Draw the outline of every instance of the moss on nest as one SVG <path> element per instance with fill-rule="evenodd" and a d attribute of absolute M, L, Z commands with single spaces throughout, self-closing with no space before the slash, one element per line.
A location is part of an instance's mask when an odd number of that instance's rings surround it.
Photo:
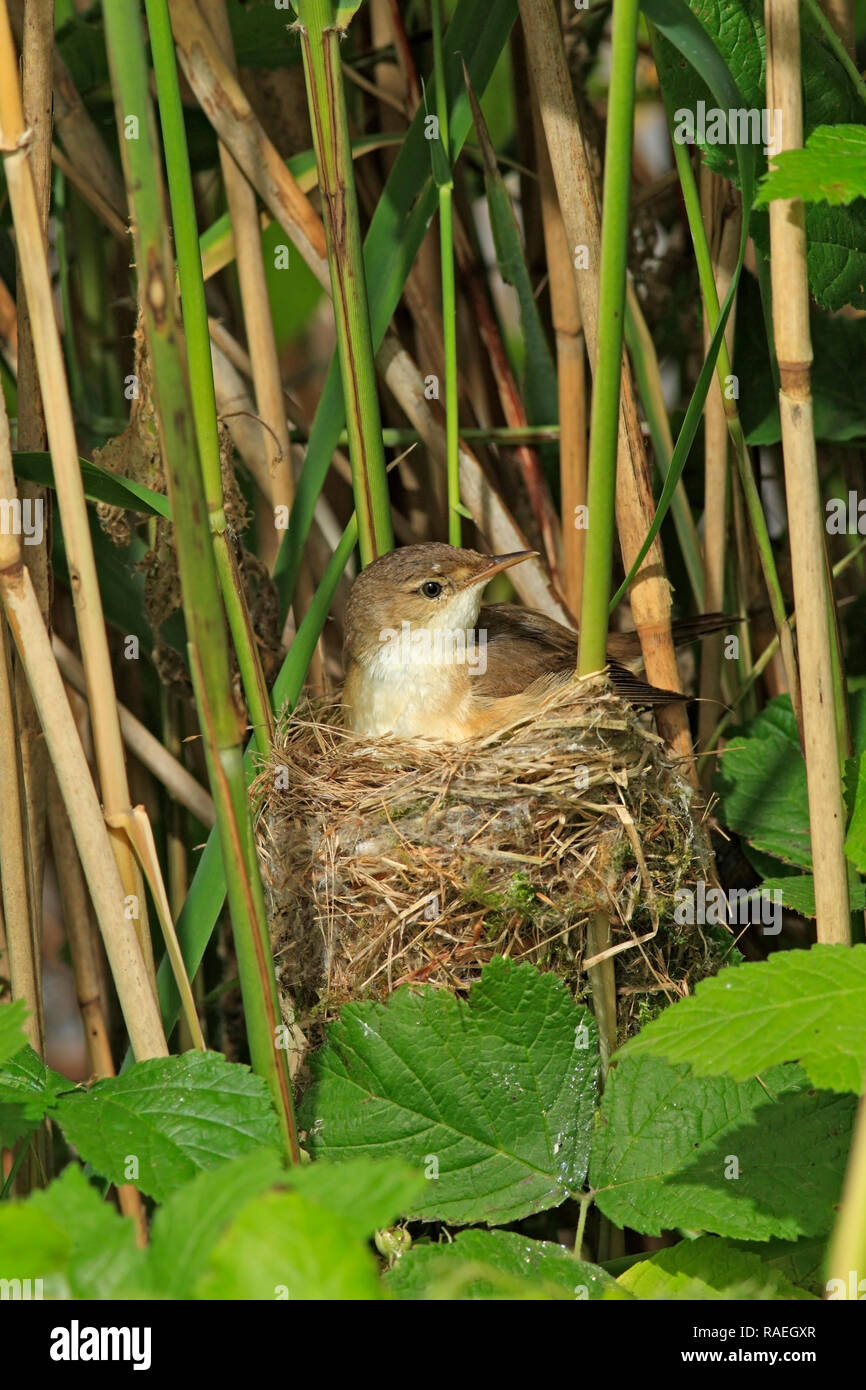
<path fill-rule="evenodd" d="M 548 698 L 534 716 L 483 740 L 457 745 L 359 738 L 343 729 L 337 699 L 306 702 L 278 728 L 273 754 L 254 784 L 259 852 L 265 870 L 273 947 L 285 1015 L 309 1036 L 348 999 L 382 998 L 399 985 L 417 981 L 462 992 L 478 977 L 482 966 L 496 953 L 554 970 L 586 998 L 585 931 L 588 915 L 601 908 L 612 922 L 620 1039 L 631 1033 L 660 1004 L 690 991 L 696 980 L 716 969 L 725 948 L 721 938 L 673 922 L 674 893 L 712 874 L 710 855 L 690 787 L 633 710 L 602 686 L 574 681 Z"/>

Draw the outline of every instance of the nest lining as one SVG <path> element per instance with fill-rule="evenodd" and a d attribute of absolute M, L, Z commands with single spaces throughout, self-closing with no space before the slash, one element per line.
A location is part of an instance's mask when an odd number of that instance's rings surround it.
<path fill-rule="evenodd" d="M 463 992 L 494 954 L 556 970 L 580 996 L 588 995 L 586 923 L 600 908 L 612 923 L 620 1039 L 717 967 L 726 945 L 720 933 L 675 925 L 672 913 L 675 890 L 710 874 L 710 856 L 702 828 L 696 819 L 691 788 L 633 709 L 600 685 L 574 681 L 551 695 L 534 715 L 482 740 L 456 745 L 358 737 L 342 728 L 338 698 L 307 701 L 278 727 L 273 753 L 254 783 L 259 851 L 266 883 L 271 933 L 284 1016 L 309 1037 L 349 999 L 386 997 L 397 985 L 416 982 Z"/>

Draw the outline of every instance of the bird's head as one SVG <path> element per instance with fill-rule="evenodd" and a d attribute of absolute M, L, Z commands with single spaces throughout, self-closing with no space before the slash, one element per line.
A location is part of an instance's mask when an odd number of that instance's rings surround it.
<path fill-rule="evenodd" d="M 476 624 L 486 583 L 500 572 L 538 553 L 527 551 L 491 556 L 441 543 L 427 543 L 400 548 L 379 558 L 357 576 L 348 599 L 345 624 L 345 658 L 365 664 L 375 660 L 387 633 L 400 632 L 403 624 L 409 624 L 412 630 L 425 629 L 469 630 Z"/>

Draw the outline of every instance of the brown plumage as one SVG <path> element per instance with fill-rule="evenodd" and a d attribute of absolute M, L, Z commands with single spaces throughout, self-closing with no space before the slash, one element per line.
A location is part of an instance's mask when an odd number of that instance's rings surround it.
<path fill-rule="evenodd" d="M 489 578 L 536 552 L 491 557 L 437 543 L 406 547 L 380 558 L 359 575 L 352 588 L 346 613 L 344 706 L 347 725 L 360 733 L 456 741 L 482 734 L 521 715 L 548 690 L 574 675 L 577 653 L 578 634 L 535 611 L 508 604 L 481 605 L 481 595 Z M 621 663 L 640 659 L 640 645 L 635 633 L 611 633 L 608 651 L 610 680 L 617 694 L 643 708 L 684 699 L 684 695 L 647 684 Z M 685 641 L 725 626 L 731 621 L 724 614 L 710 614 L 681 625 Z"/>
<path fill-rule="evenodd" d="M 487 672 L 478 677 L 478 694 L 491 697 L 513 695 L 523 690 L 541 674 L 574 673 L 577 658 L 578 634 L 541 613 L 510 604 L 481 605 L 477 627 L 487 632 Z M 614 689 L 624 698 L 634 703 L 648 706 L 687 698 L 682 695 L 655 687 L 641 680 L 624 663 L 641 661 L 640 641 L 637 632 L 610 632 L 608 639 L 609 675 Z M 680 645 L 731 625 L 729 615 L 717 613 L 676 622 L 672 626 L 675 641 Z"/>

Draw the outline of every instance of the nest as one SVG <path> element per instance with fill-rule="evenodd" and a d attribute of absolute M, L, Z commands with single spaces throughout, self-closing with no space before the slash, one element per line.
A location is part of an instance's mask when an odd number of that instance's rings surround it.
<path fill-rule="evenodd" d="M 279 727 L 271 759 L 256 779 L 257 840 L 266 883 L 273 949 L 285 1019 L 310 1040 L 347 999 L 383 998 L 399 985 L 415 982 L 464 992 L 494 954 L 531 962 L 566 979 L 578 997 L 588 997 L 588 926 L 600 910 L 611 923 L 620 1040 L 718 966 L 730 940 L 718 929 L 676 925 L 673 912 L 676 889 L 712 875 L 711 858 L 691 787 L 633 709 L 600 685 L 574 681 L 549 697 L 532 717 L 482 740 L 456 745 L 360 738 L 343 729 L 337 699 L 306 702 Z"/>

